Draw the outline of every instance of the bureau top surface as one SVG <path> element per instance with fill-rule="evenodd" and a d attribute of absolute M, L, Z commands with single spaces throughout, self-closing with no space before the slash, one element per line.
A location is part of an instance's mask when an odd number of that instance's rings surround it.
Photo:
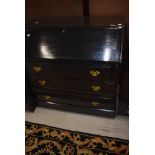
<path fill-rule="evenodd" d="M 71 19 L 67 18 L 67 19 L 48 19 L 41 20 L 37 19 L 33 20 L 27 24 L 26 29 L 26 60 L 55 60 L 86 61 L 109 62 L 121 62 L 122 49 L 123 35 L 123 26 L 121 20 L 117 20 L 117 18 L 96 18 L 90 19 L 85 20 L 81 18 L 75 19 Z"/>

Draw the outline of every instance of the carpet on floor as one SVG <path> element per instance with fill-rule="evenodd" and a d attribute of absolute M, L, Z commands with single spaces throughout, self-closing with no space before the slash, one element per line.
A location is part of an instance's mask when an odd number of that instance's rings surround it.
<path fill-rule="evenodd" d="M 89 134 L 75 131 L 71 131 L 63 129 L 48 126 L 29 122 L 25 122 L 25 149 L 26 155 L 128 155 L 129 153 L 129 141 L 127 140 L 120 139 Z"/>

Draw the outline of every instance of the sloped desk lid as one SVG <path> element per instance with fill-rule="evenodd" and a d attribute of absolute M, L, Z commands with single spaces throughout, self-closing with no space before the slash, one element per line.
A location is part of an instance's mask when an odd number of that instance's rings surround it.
<path fill-rule="evenodd" d="M 84 18 L 72 19 L 48 19 L 41 20 L 37 19 L 30 22 L 28 26 L 26 26 L 26 60 L 46 59 L 51 60 L 56 60 L 87 61 L 110 62 L 121 62 L 122 53 L 123 31 L 124 27 L 119 18 L 107 18 L 96 18 L 82 19 Z"/>

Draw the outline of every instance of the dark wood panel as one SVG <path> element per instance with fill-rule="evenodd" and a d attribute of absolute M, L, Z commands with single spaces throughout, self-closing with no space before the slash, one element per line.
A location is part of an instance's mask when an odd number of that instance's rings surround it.
<path fill-rule="evenodd" d="M 102 94 L 104 95 L 100 94 L 94 94 L 96 95 L 92 94 L 89 94 L 77 93 L 64 91 L 50 90 L 39 88 L 41 89 L 35 88 L 37 87 L 32 87 L 35 94 L 46 93 L 51 95 L 52 96 L 60 97 L 61 98 L 66 98 L 64 97 L 71 98 L 85 100 L 94 100 L 101 99 L 99 100 L 110 99 L 114 99 L 116 98 L 112 96 L 114 95 L 106 94 Z"/>
<path fill-rule="evenodd" d="M 52 103 L 40 101 L 38 101 L 39 106 L 40 106 L 44 107 L 58 110 L 67 111 L 79 113 L 82 113 L 90 115 L 104 116 L 111 117 L 109 116 L 114 117 L 116 116 L 116 112 L 112 110 L 99 109 L 93 108 L 89 108 L 85 107 L 87 108 L 82 107 L 82 108 L 77 106 L 65 105 L 64 105 L 57 103 L 52 104 L 54 103 Z"/>
<path fill-rule="evenodd" d="M 88 28 L 56 28 L 42 29 L 33 31 L 26 34 L 26 59 L 32 60 L 39 59 L 48 59 L 53 60 L 57 59 L 57 60 L 61 59 L 66 60 L 72 60 L 72 61 L 76 60 L 93 61 L 116 62 L 121 62 L 122 58 L 122 43 L 123 27 L 118 25 L 113 27 L 109 27 L 111 28 L 106 27 L 90 29 Z"/>
<path fill-rule="evenodd" d="M 27 111 L 31 111 L 32 113 L 35 109 L 37 105 L 37 102 L 33 99 L 35 99 L 35 93 L 33 92 L 30 80 L 29 80 L 27 72 L 26 71 L 25 84 L 25 110 Z"/>
<path fill-rule="evenodd" d="M 67 16 L 71 17 L 82 16 L 83 12 L 82 7 L 82 0 L 48 0 L 26 0 L 25 2 L 26 6 L 25 11 L 26 9 L 26 21 L 30 20 L 34 18 L 42 17 L 44 18 L 49 17 L 63 17 Z"/>
<path fill-rule="evenodd" d="M 117 81 L 118 83 L 118 73 L 119 65 L 115 64 L 99 65 L 85 65 L 80 63 L 80 64 L 73 65 L 73 63 L 71 64 L 58 63 L 46 62 L 28 62 L 30 63 L 26 63 L 27 69 L 30 75 L 42 76 L 46 77 L 50 76 L 51 77 L 65 78 L 84 79 L 88 79 L 104 81 L 108 81 L 112 82 Z"/>
<path fill-rule="evenodd" d="M 83 80 L 67 79 L 60 79 L 56 78 L 56 79 L 49 77 L 41 77 L 31 76 L 32 82 L 33 85 L 38 87 L 40 88 L 47 89 L 58 90 L 62 90 L 72 92 L 79 92 L 87 94 L 93 93 L 94 94 L 110 94 L 114 96 L 116 96 L 117 92 L 117 87 L 118 87 L 117 83 L 109 82 L 100 82 L 87 80 Z"/>
<path fill-rule="evenodd" d="M 37 92 L 37 96 L 38 100 L 46 102 L 52 102 L 57 103 L 70 105 L 75 106 L 85 107 L 92 108 L 99 108 L 109 110 L 114 110 L 115 112 L 116 108 L 116 103 L 115 105 L 116 100 L 117 99 L 113 98 L 93 97 L 92 98 L 87 96 L 87 97 L 83 98 L 85 97 L 81 98 L 80 95 L 79 95 L 78 99 L 77 96 L 75 97 L 73 97 L 74 95 L 71 97 L 67 97 L 72 95 L 70 95 L 62 97 L 62 96 L 63 95 L 59 94 L 64 92 L 58 92 L 60 93 L 56 95 L 54 95 L 50 92 L 44 91 L 46 92 L 41 91 L 43 92 Z"/>

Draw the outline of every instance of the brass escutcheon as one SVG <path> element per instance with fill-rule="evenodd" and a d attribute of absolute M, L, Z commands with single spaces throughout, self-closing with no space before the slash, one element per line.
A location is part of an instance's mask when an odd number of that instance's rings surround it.
<path fill-rule="evenodd" d="M 100 71 L 97 71 L 91 70 L 90 73 L 91 76 L 96 77 L 100 75 Z"/>
<path fill-rule="evenodd" d="M 46 100 L 52 99 L 51 98 L 51 97 L 47 95 L 45 95 L 42 97 Z"/>
<path fill-rule="evenodd" d="M 46 83 L 46 81 L 44 80 L 39 80 L 38 83 L 42 86 L 44 86 Z"/>
<path fill-rule="evenodd" d="M 92 90 L 96 92 L 100 90 L 102 88 L 100 86 L 96 85 L 97 86 L 94 85 L 90 87 L 92 88 Z"/>
<path fill-rule="evenodd" d="M 100 105 L 100 103 L 98 102 L 92 101 L 91 104 L 93 107 L 96 107 Z"/>
<path fill-rule="evenodd" d="M 34 66 L 33 69 L 35 72 L 39 72 L 43 69 L 40 67 L 39 67 Z"/>

